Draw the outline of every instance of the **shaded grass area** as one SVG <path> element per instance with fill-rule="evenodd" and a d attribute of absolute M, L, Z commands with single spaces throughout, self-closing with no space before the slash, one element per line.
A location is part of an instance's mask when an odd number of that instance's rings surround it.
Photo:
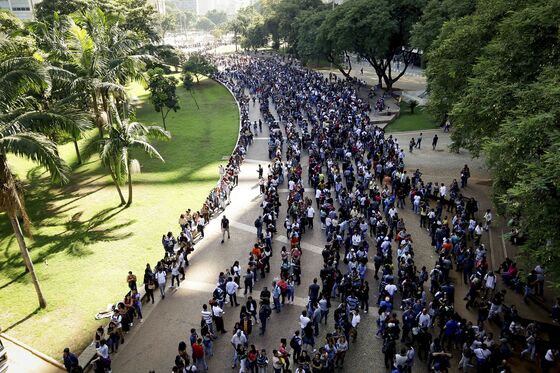
<path fill-rule="evenodd" d="M 171 141 L 155 143 L 166 163 L 141 154 L 134 154 L 142 166 L 142 174 L 133 175 L 134 204 L 126 209 L 120 207 L 115 187 L 98 159 L 93 158 L 85 164 L 75 168 L 70 183 L 63 187 L 51 187 L 46 173 L 23 159 L 9 158 L 13 170 L 26 182 L 26 205 L 33 223 L 32 236 L 26 239 L 49 306 L 44 310 L 37 309 L 37 299 L 29 277 L 24 271 L 24 265 L 7 217 L 0 212 L 0 327 L 18 339 L 60 360 L 62 349 L 67 346 L 79 351 L 91 342 L 96 324 L 94 313 L 105 309 L 108 303 L 121 299 L 127 289 L 126 276 L 128 270 L 132 270 L 141 279 L 146 262 L 153 263 L 162 257 L 161 235 L 170 230 L 176 232 L 178 215 L 187 208 L 198 209 L 218 179 L 218 166 L 223 156 L 230 154 L 236 141 L 239 123 L 237 107 L 228 90 L 211 80 L 203 80 L 194 92 L 200 107 L 198 111 L 190 94 L 183 87 L 178 87 L 181 109 L 167 117 L 167 126 L 173 135 Z M 137 120 L 161 125 L 161 118 L 149 102 L 147 93 L 140 85 L 132 85 L 129 91 L 132 96 L 138 96 L 139 102 L 146 101 L 137 111 Z M 75 163 L 73 143 L 59 147 L 60 154 L 71 164 Z"/>
<path fill-rule="evenodd" d="M 401 102 L 400 107 L 400 113 L 399 117 L 388 125 L 385 129 L 386 132 L 393 132 L 410 131 L 431 129 L 435 129 L 439 127 L 430 116 L 425 108 L 417 106 L 414 110 L 414 114 L 411 114 L 409 103 Z"/>

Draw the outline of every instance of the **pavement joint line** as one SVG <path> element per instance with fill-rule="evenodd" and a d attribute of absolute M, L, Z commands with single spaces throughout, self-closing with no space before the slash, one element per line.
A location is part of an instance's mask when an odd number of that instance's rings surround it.
<path fill-rule="evenodd" d="M 279 194 L 280 193 L 283 193 L 290 192 L 289 189 L 285 188 L 281 189 L 278 189 Z M 304 188 L 304 192 L 313 192 L 316 191 L 312 188 Z"/>
<path fill-rule="evenodd" d="M 244 159 L 244 163 L 262 164 L 267 164 L 271 163 L 270 160 L 264 160 L 248 159 Z"/>

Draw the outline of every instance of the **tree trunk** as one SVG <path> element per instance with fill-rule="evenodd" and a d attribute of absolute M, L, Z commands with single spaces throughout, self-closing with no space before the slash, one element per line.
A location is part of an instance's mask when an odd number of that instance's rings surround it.
<path fill-rule="evenodd" d="M 110 173 L 113 181 L 115 185 L 119 195 L 121 201 L 121 205 L 124 205 L 126 202 L 122 193 L 121 189 L 115 176 L 112 170 L 110 170 Z"/>
<path fill-rule="evenodd" d="M 162 108 L 161 113 L 162 119 L 164 130 L 168 130 L 166 128 L 166 115 L 164 115 L 163 110 Z"/>
<path fill-rule="evenodd" d="M 78 164 L 81 165 L 82 163 L 81 155 L 80 152 L 77 140 L 75 139 L 73 139 L 73 141 L 77 157 L 78 161 Z"/>
<path fill-rule="evenodd" d="M 97 99 L 97 95 L 94 88 L 91 91 L 92 104 L 96 120 L 96 124 L 98 128 L 99 132 L 100 138 L 104 138 L 104 133 L 103 126 L 100 122 L 101 118 L 98 106 Z"/>
<path fill-rule="evenodd" d="M 126 205 L 127 207 L 131 205 L 132 203 L 132 195 L 133 197 L 132 190 L 132 185 L 131 168 L 130 163 L 129 161 L 128 168 L 128 201 Z"/>
<path fill-rule="evenodd" d="M 200 109 L 199 104 L 198 104 L 194 94 L 191 89 L 190 92 L 190 93 L 197 107 L 197 109 Z"/>
<path fill-rule="evenodd" d="M 42 291 L 39 281 L 35 272 L 34 266 L 25 243 L 22 230 L 18 220 L 16 216 L 8 212 L 9 218 L 11 223 L 20 249 L 27 269 L 31 276 L 34 287 L 37 294 L 40 308 L 46 308 L 47 304 Z"/>

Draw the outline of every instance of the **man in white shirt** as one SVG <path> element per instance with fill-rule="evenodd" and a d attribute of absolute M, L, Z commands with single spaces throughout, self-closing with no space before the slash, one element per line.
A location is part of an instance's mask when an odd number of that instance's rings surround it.
<path fill-rule="evenodd" d="M 442 199 L 446 197 L 447 193 L 447 188 L 442 182 L 439 192 L 440 192 L 440 196 Z"/>
<path fill-rule="evenodd" d="M 352 237 L 352 246 L 357 249 L 360 244 L 361 244 L 362 240 L 361 235 L 356 231 Z"/>
<path fill-rule="evenodd" d="M 313 221 L 315 213 L 314 207 L 310 206 L 307 209 L 307 221 L 310 229 L 314 228 L 313 227 Z"/>
<path fill-rule="evenodd" d="M 212 305 L 212 311 L 216 325 L 217 332 L 221 332 L 223 334 L 227 332 L 224 328 L 223 314 L 225 313 L 221 307 L 217 304 Z"/>
<path fill-rule="evenodd" d="M 300 321 L 300 327 L 302 331 L 302 335 L 303 334 L 303 330 L 311 320 L 307 315 L 307 311 L 305 310 L 303 311 L 302 311 L 299 319 Z"/>
<path fill-rule="evenodd" d="M 390 283 L 385 286 L 385 290 L 390 296 L 392 300 L 394 296 L 394 295 L 398 289 L 396 285 L 392 283 Z"/>
<path fill-rule="evenodd" d="M 351 323 L 351 324 L 353 328 L 357 328 L 361 320 L 361 316 L 359 314 L 358 310 L 354 310 L 352 311 L 353 313 Z"/>
<path fill-rule="evenodd" d="M 227 283 L 226 284 L 226 291 L 229 297 L 230 302 L 232 307 L 235 306 L 239 306 L 239 303 L 237 302 L 237 298 L 236 294 L 239 287 L 239 286 L 230 276 Z"/>
<path fill-rule="evenodd" d="M 428 313 L 426 308 L 424 308 L 420 314 L 418 316 L 418 323 L 420 327 L 427 328 L 431 325 L 431 317 Z"/>

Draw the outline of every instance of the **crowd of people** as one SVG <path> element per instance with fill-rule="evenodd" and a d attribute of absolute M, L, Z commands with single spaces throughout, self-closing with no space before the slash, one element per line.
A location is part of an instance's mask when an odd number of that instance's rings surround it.
<path fill-rule="evenodd" d="M 359 340 L 362 317 L 374 309 L 379 351 L 386 368 L 395 373 L 412 372 L 420 363 L 432 372 L 448 372 L 453 361 L 461 371 L 494 372 L 511 372 L 511 357 L 518 349 L 523 357 L 538 361 L 542 371 L 549 371 L 560 358 L 557 345 L 539 339 L 539 324 L 522 318 L 514 305 L 504 304 L 505 290 L 497 291 L 498 274 L 490 267 L 482 237 L 493 221 L 490 209 L 478 220 L 476 200 L 463 195 L 471 173 L 467 165 L 450 185 L 439 182 L 424 181 L 420 169 L 410 174 L 405 168 L 404 150 L 395 139 L 370 121 L 371 106 L 367 97 L 362 98 L 352 83 L 305 69 L 296 60 L 274 57 L 234 56 L 217 61 L 223 69 L 214 77 L 230 87 L 241 106 L 242 122 L 240 143 L 221 180 L 234 185 L 240 162 L 254 135 L 265 126 L 270 135 L 268 146 L 270 163 L 266 171 L 259 165 L 260 210 L 254 222 L 256 235 L 250 249 L 217 276 L 217 284 L 208 302 L 201 306 L 200 329 L 192 329 L 188 341 L 180 341 L 172 372 L 208 371 L 207 359 L 214 355 L 214 342 L 224 334 L 231 345 L 231 368 L 244 372 L 332 372 L 345 366 L 345 356 Z M 204 209 L 197 213 L 185 212 L 178 221 L 182 231 L 176 241 L 171 233 L 161 238 L 171 267 L 157 266 L 154 279 L 147 278 L 165 297 L 166 270 L 171 273 L 172 285 L 183 275 L 192 241 L 185 232 L 196 228 L 203 238 L 208 215 Z M 299 328 L 278 339 L 278 347 L 270 351 L 258 347 L 250 340 L 253 334 L 266 335 L 269 320 L 298 301 L 303 308 L 298 319 Z M 303 303 L 294 294 L 302 283 L 303 261 L 306 253 L 302 246 L 305 233 L 320 229 L 325 239 L 321 268 L 309 286 Z M 414 247 L 416 240 L 429 240 L 437 259 L 433 265 L 416 265 Z M 478 309 L 478 322 L 470 322 L 455 305 L 457 299 L 465 301 L 465 307 Z M 225 330 L 225 310 L 240 307 L 233 330 Z M 287 243 L 279 248 L 273 243 L 280 230 L 286 233 Z M 229 235 L 229 220 L 224 216 L 221 221 L 222 241 Z M 408 228 L 417 223 L 426 236 L 413 238 Z M 257 122 L 249 120 L 250 103 L 263 118 Z M 468 294 L 456 294 L 457 280 L 468 285 Z M 419 220 L 405 222 L 402 216 L 406 208 Z M 275 269 L 271 264 L 272 255 L 280 256 L 280 265 Z M 280 185 L 287 185 L 287 198 L 280 197 Z M 252 297 L 258 283 L 262 283 L 258 297 Z M 384 106 L 383 100 L 376 100 L 375 111 Z M 510 264 L 501 273 L 506 283 Z M 421 135 L 410 148 L 420 148 Z M 536 272 L 535 280 L 527 286 L 538 289 Z M 312 187 L 313 195 L 306 194 L 305 185 Z"/>

